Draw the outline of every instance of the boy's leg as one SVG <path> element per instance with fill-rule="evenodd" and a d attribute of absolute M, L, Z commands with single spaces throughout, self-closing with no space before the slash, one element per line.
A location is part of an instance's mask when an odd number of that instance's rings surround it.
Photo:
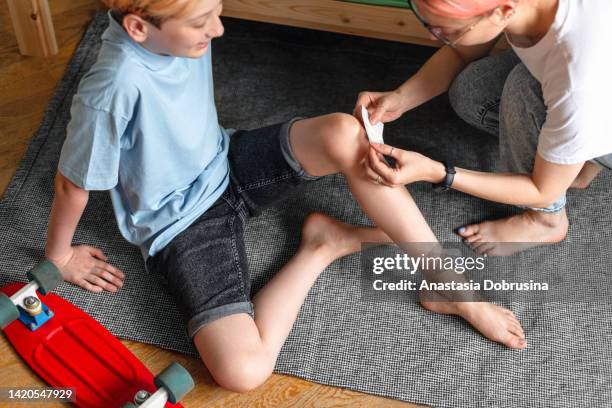
<path fill-rule="evenodd" d="M 293 155 L 307 173 L 314 176 L 321 176 L 341 172 L 345 175 L 352 192 L 361 207 L 376 224 L 383 231 L 396 243 L 436 243 L 437 239 L 406 188 L 391 188 L 377 184 L 366 178 L 363 166 L 363 160 L 366 155 L 369 145 L 362 126 L 353 116 L 342 114 L 333 114 L 299 121 L 292 126 L 289 137 Z M 423 306 L 440 313 L 461 315 L 485 336 L 512 348 L 522 348 L 526 346 L 522 329 L 510 311 L 491 304 L 482 302 L 444 303 L 422 302 Z"/>
<path fill-rule="evenodd" d="M 362 241 L 374 242 L 386 240 L 386 236 L 378 230 L 370 228 L 360 228 L 341 223 L 321 214 L 315 213 L 306 218 L 302 231 L 301 244 L 296 254 L 257 294 L 253 299 L 255 314 L 254 319 L 244 313 L 230 315 L 214 321 L 200 328 L 194 335 L 194 342 L 203 360 L 213 377 L 222 387 L 238 392 L 243 392 L 253 389 L 265 381 L 271 374 L 280 350 L 290 331 L 307 294 L 321 272 L 336 258 L 358 251 Z"/>
<path fill-rule="evenodd" d="M 215 380 L 224 387 L 236 391 L 247 391 L 262 383 L 271 373 L 280 350 L 294 322 L 305 297 L 318 276 L 334 259 L 359 250 L 362 242 L 389 242 L 388 237 L 378 229 L 353 227 L 336 221 L 322 214 L 313 214 L 306 219 L 302 229 L 301 244 L 296 254 L 251 301 L 247 259 L 243 241 L 243 222 L 286 195 L 292 190 L 314 178 L 304 173 L 298 164 L 288 158 L 288 133 L 293 121 L 246 131 L 237 131 L 230 136 L 229 160 L 231 183 L 221 200 L 212 207 L 191 227 L 180 235 L 151 262 L 152 268 L 171 271 L 168 280 L 189 319 L 188 330 L 202 358 Z"/>

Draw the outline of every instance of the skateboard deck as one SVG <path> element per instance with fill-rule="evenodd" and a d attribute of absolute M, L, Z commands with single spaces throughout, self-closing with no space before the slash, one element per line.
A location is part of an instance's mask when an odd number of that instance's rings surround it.
<path fill-rule="evenodd" d="M 86 313 L 71 303 L 52 293 L 43 296 L 37 291 L 38 298 L 53 312 L 53 316 L 33 332 L 18 319 L 9 324 L 3 331 L 6 337 L 16 351 L 25 361 L 45 382 L 54 387 L 69 387 L 75 390 L 75 406 L 86 408 L 106 408 L 121 407 L 134 400 L 134 395 L 140 390 L 145 390 L 152 394 L 157 390 L 152 373 L 116 338 L 107 329 Z M 11 283 L 0 289 L 9 297 L 26 285 L 25 283 Z M 173 404 L 167 401 L 165 407 L 183 407 L 180 403 Z"/>

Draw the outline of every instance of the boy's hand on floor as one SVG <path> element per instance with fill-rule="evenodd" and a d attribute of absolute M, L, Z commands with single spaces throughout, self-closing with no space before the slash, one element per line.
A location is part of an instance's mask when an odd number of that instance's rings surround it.
<path fill-rule="evenodd" d="M 123 272 L 106 262 L 107 258 L 101 250 L 87 245 L 72 246 L 69 252 L 60 259 L 50 259 L 58 268 L 65 280 L 92 292 L 100 293 L 104 290 L 111 292 L 116 292 L 119 288 L 123 286 L 123 281 L 125 276 Z"/>

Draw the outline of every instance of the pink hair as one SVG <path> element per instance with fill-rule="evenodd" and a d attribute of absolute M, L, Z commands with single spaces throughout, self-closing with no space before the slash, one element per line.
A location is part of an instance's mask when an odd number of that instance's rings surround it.
<path fill-rule="evenodd" d="M 490 11 L 507 2 L 507 0 L 421 0 L 419 4 L 420 7 L 426 9 L 432 13 L 449 18 L 466 19 L 480 15 L 488 11 Z"/>

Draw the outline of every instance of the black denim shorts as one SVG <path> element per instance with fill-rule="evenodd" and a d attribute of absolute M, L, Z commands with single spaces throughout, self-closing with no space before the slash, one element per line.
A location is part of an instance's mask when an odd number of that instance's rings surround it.
<path fill-rule="evenodd" d="M 230 166 L 230 182 L 225 192 L 213 205 L 192 224 L 178 235 L 165 247 L 147 260 L 147 269 L 150 273 L 159 274 L 186 318 L 188 335 L 192 338 L 199 328 L 219 318 L 239 313 L 255 314 L 250 299 L 250 277 L 243 236 L 244 224 L 250 217 L 258 215 L 262 210 L 286 196 L 292 189 L 319 178 L 306 174 L 294 156 L 289 143 L 289 129 L 299 117 L 288 122 L 248 131 L 237 131 L 231 134 L 228 157 Z"/>

